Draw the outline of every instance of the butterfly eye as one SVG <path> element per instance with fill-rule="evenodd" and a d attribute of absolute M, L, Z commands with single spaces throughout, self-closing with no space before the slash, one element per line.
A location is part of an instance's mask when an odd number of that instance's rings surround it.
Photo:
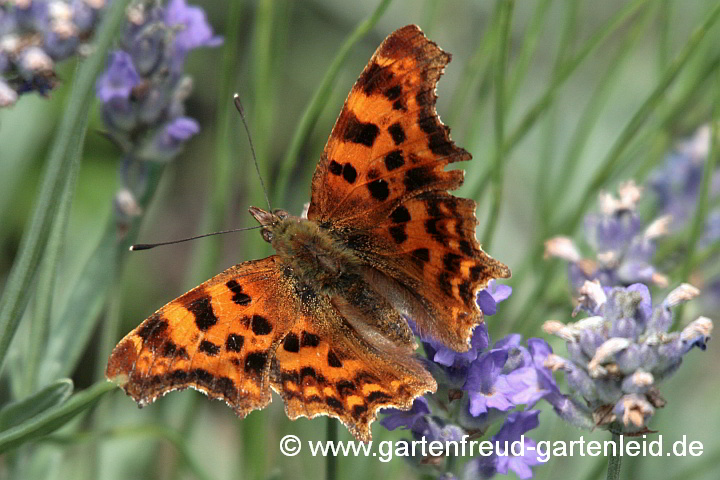
<path fill-rule="evenodd" d="M 289 215 L 288 212 L 281 209 L 277 209 L 273 211 L 273 214 L 277 217 L 282 220 L 286 219 Z"/>
<path fill-rule="evenodd" d="M 274 237 L 273 232 L 267 229 L 263 229 L 261 233 L 263 238 L 266 242 L 271 243 Z"/>

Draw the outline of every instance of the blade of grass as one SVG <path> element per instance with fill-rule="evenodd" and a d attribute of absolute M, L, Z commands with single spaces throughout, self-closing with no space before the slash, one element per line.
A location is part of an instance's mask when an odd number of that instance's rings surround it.
<path fill-rule="evenodd" d="M 494 116 L 495 150 L 492 172 L 492 202 L 488 221 L 485 231 L 482 236 L 484 248 L 490 251 L 492 241 L 499 217 L 503 190 L 504 131 L 505 115 L 505 80 L 510 44 L 510 36 L 512 16 L 514 8 L 514 0 L 504 0 L 501 5 L 499 43 L 496 56 L 494 73 L 495 81 L 495 107 Z"/>
<path fill-rule="evenodd" d="M 538 171 L 536 178 L 535 195 L 536 217 L 538 219 L 540 238 L 545 238 L 548 232 L 551 213 L 550 208 L 549 196 L 553 190 L 550 186 L 548 180 L 553 178 L 553 168 L 554 149 L 557 130 L 557 109 L 555 103 L 549 107 L 549 111 L 544 123 L 544 131 Z M 553 77 L 557 76 L 571 53 L 570 46 L 574 44 L 577 31 L 577 22 L 579 11 L 579 2 L 572 2 L 566 10 L 565 21 L 560 39 L 557 53 L 553 67 Z"/>
<path fill-rule="evenodd" d="M 87 261 L 75 285 L 71 288 L 69 297 L 57 316 L 52 316 L 51 333 L 46 354 L 43 360 L 41 380 L 46 382 L 58 377 L 71 375 L 78 363 L 99 321 L 101 312 L 107 301 L 107 296 L 113 285 L 116 272 L 122 265 L 130 245 L 136 242 L 142 216 L 134 218 L 128 232 L 119 240 L 115 219 L 112 215 L 107 221 L 105 229 L 96 247 Z M 158 186 L 165 164 L 155 163 L 147 163 L 148 172 L 147 185 L 142 196 L 137 200 L 144 212 Z"/>
<path fill-rule="evenodd" d="M 41 266 L 38 274 L 34 308 L 30 326 L 30 340 L 26 354 L 25 377 L 23 384 L 23 396 L 29 395 L 37 389 L 42 359 L 47 351 L 47 345 L 49 336 L 51 315 L 57 278 L 58 265 L 66 233 L 72 200 L 80 165 L 79 161 L 71 163 L 64 187 L 58 203 L 56 217 L 53 222 Z M 83 145 L 86 128 L 85 124 L 77 144 Z"/>
<path fill-rule="evenodd" d="M 73 382 L 69 379 L 61 379 L 46 386 L 37 392 L 13 403 L 6 404 L 0 411 L 0 432 L 16 426 L 49 409 L 65 402 L 71 396 L 73 389 Z"/>
<path fill-rule="evenodd" d="M 236 74 L 240 57 L 237 53 L 240 29 L 236 27 L 241 23 L 242 2 L 229 2 L 225 26 L 225 37 L 220 71 L 223 72 L 217 97 L 216 131 L 214 152 L 212 164 L 213 169 L 209 203 L 199 233 L 213 232 L 222 230 L 225 224 L 233 195 L 232 188 L 236 177 L 231 146 L 236 136 L 231 134 L 231 118 L 237 114 L 232 100 L 233 96 Z M 211 276 L 219 265 L 221 255 L 222 239 L 219 235 L 196 243 L 191 259 L 189 285 L 193 286 Z"/>
<path fill-rule="evenodd" d="M 563 227 L 557 230 L 560 232 L 569 232 L 578 224 L 589 204 L 619 163 L 622 154 L 650 115 L 659 105 L 669 87 L 689 60 L 699 47 L 706 34 L 720 17 L 720 4 L 717 4 L 708 15 L 702 25 L 693 32 L 689 40 L 678 55 L 672 62 L 657 85 L 633 116 L 621 133 L 604 159 L 601 163 L 602 167 L 597 169 L 576 208 Z"/>
<path fill-rule="evenodd" d="M 46 245 L 52 221 L 57 210 L 58 201 L 74 162 L 79 162 L 82 145 L 80 141 L 85 130 L 89 109 L 94 97 L 92 91 L 96 77 L 104 66 L 106 54 L 124 19 L 125 7 L 129 4 L 129 0 L 118 0 L 111 5 L 97 33 L 94 53 L 81 65 L 74 83 L 74 87 L 55 137 L 47 162 L 46 170 L 40 187 L 36 205 L 22 239 L 20 249 L 9 275 L 0 303 L 0 372 L 3 367 L 9 345 L 17 329 L 31 292 L 31 283 Z"/>
<path fill-rule="evenodd" d="M 497 2 L 492 15 L 489 20 L 488 27 L 480 38 L 471 59 L 465 64 L 456 87 L 454 88 L 448 111 L 447 125 L 460 125 L 459 120 L 465 107 L 469 104 L 468 96 L 477 89 L 473 86 L 484 76 L 489 75 L 490 71 L 487 67 L 493 56 L 491 52 L 495 51 L 499 36 L 499 18 L 501 2 Z M 470 143 L 466 137 L 465 142 Z M 479 99 L 476 103 L 482 103 Z M 471 121 L 470 125 L 475 125 Z"/>
<path fill-rule="evenodd" d="M 0 454 L 4 453 L 43 436 L 56 430 L 64 425 L 77 415 L 87 410 L 104 394 L 116 388 L 111 382 L 102 381 L 89 388 L 73 395 L 63 404 L 50 408 L 18 425 L 0 433 Z"/>
<path fill-rule="evenodd" d="M 594 51 L 607 39 L 621 27 L 624 23 L 650 0 L 636 0 L 620 10 L 591 36 L 577 55 L 565 65 L 559 75 L 555 77 L 545 92 L 527 111 L 518 124 L 506 138 L 503 148 L 507 154 L 520 142 L 531 129 L 535 123 L 551 104 L 558 89 L 584 61 Z M 470 191 L 474 192 L 470 195 L 473 199 L 479 197 L 486 188 L 489 177 L 485 175 L 475 177 L 479 179 Z"/>
<path fill-rule="evenodd" d="M 524 36 L 523 43 L 517 56 L 507 91 L 506 96 L 506 109 L 509 112 L 516 97 L 517 92 L 522 84 L 532 60 L 536 52 L 539 38 L 551 4 L 551 0 L 539 0 L 531 18 L 531 23 L 527 28 Z M 576 5 L 574 1 L 571 5 Z"/>
<path fill-rule="evenodd" d="M 633 25 L 628 35 L 618 47 L 617 52 L 610 62 L 608 68 L 599 80 L 597 86 L 581 116 L 560 167 L 558 171 L 559 177 L 555 183 L 555 187 L 551 189 L 553 194 L 549 201 L 550 205 L 557 205 L 564 194 L 578 167 L 581 163 L 580 158 L 603 109 L 619 78 L 619 73 L 628 55 L 632 51 L 635 44 L 647 27 L 652 16 L 653 10 L 649 8 L 642 16 L 640 20 Z"/>
<path fill-rule="evenodd" d="M 288 188 L 289 181 L 299 157 L 300 152 L 314 127 L 330 95 L 332 88 L 343 65 L 354 45 L 364 37 L 375 25 L 386 11 L 392 0 L 381 0 L 371 15 L 360 23 L 347 38 L 340 47 L 336 55 L 305 110 L 295 131 L 286 154 L 279 167 L 277 180 L 275 184 L 273 197 L 276 204 L 283 204 Z"/>

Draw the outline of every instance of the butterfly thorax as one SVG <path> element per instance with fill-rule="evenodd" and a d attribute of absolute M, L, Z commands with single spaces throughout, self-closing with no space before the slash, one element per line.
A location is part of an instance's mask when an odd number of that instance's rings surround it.
<path fill-rule="evenodd" d="M 281 210 L 275 210 L 271 213 L 253 207 L 250 212 L 260 222 L 265 225 L 262 231 L 263 238 L 271 244 L 283 262 L 289 267 L 300 282 L 307 285 L 313 285 L 318 293 L 331 296 L 343 281 L 353 275 L 360 263 L 356 255 L 326 229 L 319 226 L 316 222 L 300 217 L 292 216 Z"/>

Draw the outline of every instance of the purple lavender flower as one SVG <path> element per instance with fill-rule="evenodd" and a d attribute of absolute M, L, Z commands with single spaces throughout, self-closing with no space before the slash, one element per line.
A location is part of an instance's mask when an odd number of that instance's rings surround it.
<path fill-rule="evenodd" d="M 3 2 L 0 6 L 0 108 L 13 105 L 20 94 L 35 91 L 44 95 L 53 89 L 57 83 L 55 69 L 55 63 L 87 50 L 87 43 L 92 37 L 92 33 L 97 25 L 106 5 L 106 0 L 29 0 L 22 2 Z"/>
<path fill-rule="evenodd" d="M 511 469 L 520 479 L 527 479 L 532 477 L 531 467 L 536 466 L 542 463 L 536 451 L 536 442 L 530 438 L 523 436 L 529 431 L 535 428 L 539 425 L 538 415 L 540 410 L 516 412 L 510 414 L 497 434 L 492 437 L 491 442 L 499 447 L 491 456 L 481 456 L 469 462 L 465 467 L 465 478 L 489 478 L 498 473 L 507 475 Z"/>
<path fill-rule="evenodd" d="M 652 258 L 655 252 L 657 238 L 666 234 L 671 218 L 663 215 L 646 227 L 636 211 L 637 204 L 641 197 L 641 189 L 631 181 L 623 184 L 618 189 L 618 198 L 604 192 L 599 195 L 600 213 L 587 215 L 584 224 L 585 237 L 595 256 L 588 258 L 583 258 L 573 241 L 566 237 L 554 237 L 546 242 L 546 257 L 557 257 L 569 262 L 569 275 L 572 288 L 576 291 L 588 280 L 598 280 L 606 286 L 627 285 L 640 282 L 665 287 L 668 279 L 652 264 Z"/>
<path fill-rule="evenodd" d="M 462 389 L 468 391 L 470 402 L 470 414 L 476 416 L 486 413 L 491 408 L 503 411 L 511 410 L 515 405 L 510 399 L 516 392 L 509 383 L 506 375 L 500 375 L 508 357 L 507 350 L 498 349 L 486 353 L 471 364 L 466 382 Z"/>
<path fill-rule="evenodd" d="M 705 168 L 710 149 L 710 125 L 704 125 L 697 129 L 691 138 L 679 143 L 672 152 L 667 155 L 665 163 L 650 175 L 649 185 L 655 195 L 659 212 L 672 218 L 669 227 L 671 233 L 680 232 L 688 226 L 696 210 Z M 704 293 L 702 300 L 708 310 L 715 310 L 720 304 L 720 291 L 715 285 L 719 285 L 716 273 L 709 270 L 704 266 L 716 263 L 717 255 L 693 273 L 693 278 L 707 283 L 703 286 Z M 698 243 L 698 248 L 705 249 L 716 243 L 720 238 L 720 208 L 714 207 L 706 217 L 704 231 Z M 715 169 L 710 180 L 710 205 L 717 205 L 717 201 L 720 196 L 720 169 Z"/>
<path fill-rule="evenodd" d="M 123 151 L 123 178 L 122 199 L 116 198 L 115 204 L 119 226 L 126 226 L 129 220 L 140 213 L 139 208 L 124 208 L 138 203 L 131 198 L 141 195 L 146 185 L 143 162 L 154 161 L 169 161 L 179 153 L 188 140 L 199 132 L 200 127 L 197 121 L 185 115 L 184 104 L 192 89 L 192 79 L 183 73 L 185 59 L 191 50 L 204 46 L 218 46 L 223 40 L 214 35 L 201 8 L 187 5 L 184 0 L 171 0 L 165 8 L 157 2 L 147 0 L 133 3 L 128 10 L 128 19 L 119 49 L 111 53 L 106 71 L 96 81 L 96 95 L 102 103 L 102 112 L 108 135 Z M 78 17 L 84 18 L 91 13 L 77 8 Z"/>
<path fill-rule="evenodd" d="M 565 340 L 568 352 L 567 359 L 551 353 L 547 353 L 544 365 L 554 370 L 564 371 L 567 382 L 574 394 L 582 397 L 587 408 L 579 401 L 553 394 L 546 397 L 565 419 L 576 425 L 610 426 L 627 433 L 647 432 L 647 425 L 655 410 L 666 405 L 657 388 L 658 383 L 676 371 L 682 361 L 683 356 L 695 347 L 705 349 L 712 327 L 712 321 L 702 316 L 678 332 L 668 332 L 672 322 L 671 308 L 697 296 L 700 291 L 686 283 L 671 291 L 661 304 L 653 308 L 648 287 L 642 284 L 636 284 L 625 287 L 602 288 L 599 282 L 587 282 L 580 290 L 579 308 L 593 315 L 574 323 L 546 322 L 543 326 L 544 330 Z"/>
<path fill-rule="evenodd" d="M 108 65 L 106 70 L 98 79 L 96 83 L 96 96 L 103 102 L 107 103 L 116 98 L 128 100 L 132 91 L 140 82 L 140 78 L 133 64 L 131 56 L 122 50 L 118 50 L 110 54 L 108 58 Z"/>
<path fill-rule="evenodd" d="M 438 382 L 438 390 L 435 394 L 417 398 L 409 411 L 387 410 L 381 424 L 391 430 L 401 427 L 410 431 L 415 440 L 461 440 L 472 433 L 476 438 L 497 423 L 507 422 L 496 437 L 504 439 L 537 426 L 537 412 L 508 412 L 519 405 L 530 407 L 541 398 L 549 397 L 563 413 L 568 410 L 550 372 L 544 365 L 545 360 L 551 353 L 550 347 L 542 339 L 530 339 L 527 348 L 522 345 L 522 336 L 515 334 L 509 335 L 492 344 L 485 324 L 480 324 L 474 329 L 469 352 L 456 352 L 431 339 L 422 339 L 427 358 L 426 365 Z M 516 471 L 520 475 L 527 475 L 537 458 L 503 458 L 497 453 L 489 459 L 482 457 L 469 463 L 475 475 L 489 477 L 499 472 Z M 486 289 L 479 292 L 477 301 L 486 316 L 496 314 L 498 304 L 510 296 L 511 288 L 491 282 Z M 430 461 L 438 467 L 442 475 L 453 475 L 453 472 L 443 471 L 437 459 L 412 459 L 416 463 Z M 449 457 L 454 453 L 450 451 L 444 454 Z"/>
<path fill-rule="evenodd" d="M 188 6 L 184 0 L 170 0 L 165 11 L 164 20 L 167 25 L 177 29 L 173 41 L 173 55 L 172 64 L 174 69 L 181 68 L 185 60 L 187 53 L 196 48 L 203 47 L 214 47 L 222 44 L 222 37 L 214 36 L 212 29 L 207 21 L 205 13 L 201 8 Z"/>

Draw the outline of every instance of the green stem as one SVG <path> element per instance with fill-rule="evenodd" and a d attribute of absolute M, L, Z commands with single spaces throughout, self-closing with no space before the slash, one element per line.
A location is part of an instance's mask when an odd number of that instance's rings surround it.
<path fill-rule="evenodd" d="M 225 26 L 225 35 L 222 56 L 220 85 L 217 96 L 217 105 L 215 145 L 212 163 L 212 186 L 209 190 L 210 198 L 199 233 L 215 232 L 224 228 L 232 198 L 232 188 L 237 177 L 232 153 L 237 135 L 231 135 L 231 119 L 236 113 L 232 98 L 239 58 L 237 51 L 239 35 L 243 2 L 232 1 L 228 3 L 227 19 Z M 222 249 L 222 236 L 214 236 L 196 244 L 191 259 L 191 265 L 189 269 L 189 285 L 193 286 L 211 276 L 217 268 L 220 261 Z"/>
<path fill-rule="evenodd" d="M 495 105 L 494 120 L 495 142 L 495 152 L 492 171 L 492 202 L 487 226 L 482 237 L 484 248 L 489 250 L 499 219 L 503 188 L 504 133 L 505 113 L 505 78 L 509 52 L 511 23 L 514 6 L 514 0 L 503 0 L 502 9 L 500 16 L 500 37 L 495 64 Z"/>
<path fill-rule="evenodd" d="M 608 461 L 608 466 L 606 480 L 617 480 L 620 478 L 620 474 L 622 457 L 622 453 L 620 450 L 620 435 L 614 431 L 612 434 L 612 441 L 615 446 L 614 451 L 613 449 L 614 454 L 609 456 Z"/>
<path fill-rule="evenodd" d="M 337 443 L 338 439 L 338 420 L 327 416 L 326 421 L 326 439 L 328 443 Z M 337 477 L 337 456 L 330 454 L 326 456 L 326 480 L 335 480 Z"/>

